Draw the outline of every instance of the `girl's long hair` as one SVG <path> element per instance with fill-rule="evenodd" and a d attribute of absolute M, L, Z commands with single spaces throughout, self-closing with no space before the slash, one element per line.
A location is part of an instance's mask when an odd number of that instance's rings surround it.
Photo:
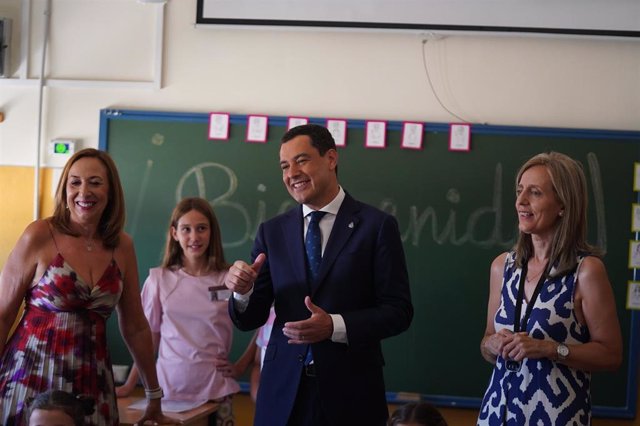
<path fill-rule="evenodd" d="M 195 210 L 203 215 L 208 219 L 210 227 L 210 240 L 205 254 L 208 260 L 208 271 L 218 271 L 227 269 L 230 265 L 226 262 L 223 251 L 221 234 L 219 224 L 216 216 L 209 202 L 199 197 L 184 198 L 177 204 L 172 213 L 167 233 L 165 250 L 162 263 L 162 267 L 171 269 L 175 269 L 182 266 L 182 262 L 183 252 L 179 242 L 174 239 L 172 235 L 172 229 L 177 229 L 180 218 L 189 212 Z"/>

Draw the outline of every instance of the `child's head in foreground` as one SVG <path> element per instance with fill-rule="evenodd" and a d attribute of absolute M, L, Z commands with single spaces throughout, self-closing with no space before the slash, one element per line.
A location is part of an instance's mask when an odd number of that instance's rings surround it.
<path fill-rule="evenodd" d="M 29 426 L 85 426 L 85 416 L 92 414 L 94 410 L 95 401 L 91 397 L 84 395 L 75 396 L 65 391 L 51 390 L 40 394 L 33 398 L 29 405 Z"/>
<path fill-rule="evenodd" d="M 388 426 L 447 426 L 446 422 L 439 411 L 431 404 L 424 402 L 418 402 L 414 403 L 409 403 L 395 410 L 389 419 Z"/>

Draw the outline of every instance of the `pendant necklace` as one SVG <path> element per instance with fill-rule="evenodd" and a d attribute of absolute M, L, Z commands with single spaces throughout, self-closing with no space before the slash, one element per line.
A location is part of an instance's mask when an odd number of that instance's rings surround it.
<path fill-rule="evenodd" d="M 544 267 L 539 273 L 532 277 L 527 276 L 526 278 L 526 282 L 528 283 L 532 281 L 539 276 L 544 272 Z"/>
<path fill-rule="evenodd" d="M 528 283 L 535 280 L 536 279 L 542 274 L 544 273 L 548 263 L 547 261 L 544 266 L 541 268 L 539 272 L 534 275 L 530 277 L 529 277 L 528 273 L 525 277 L 526 282 Z M 528 264 L 527 266 L 527 271 L 528 269 Z"/>
<path fill-rule="evenodd" d="M 93 251 L 94 247 L 94 244 L 93 239 L 85 237 L 85 244 L 86 250 L 90 252 Z"/>

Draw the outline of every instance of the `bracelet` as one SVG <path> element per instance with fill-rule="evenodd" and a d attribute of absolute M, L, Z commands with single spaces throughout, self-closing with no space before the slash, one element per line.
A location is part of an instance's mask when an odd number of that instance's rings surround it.
<path fill-rule="evenodd" d="M 160 399 L 164 397 L 163 389 L 160 387 L 155 388 L 157 389 L 145 389 L 145 394 L 147 399 L 151 400 L 152 399 Z"/>

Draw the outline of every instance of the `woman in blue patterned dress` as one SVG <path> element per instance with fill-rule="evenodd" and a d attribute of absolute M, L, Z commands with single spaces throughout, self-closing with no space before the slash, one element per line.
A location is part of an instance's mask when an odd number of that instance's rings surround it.
<path fill-rule="evenodd" d="M 486 360 L 495 365 L 491 379 L 483 400 L 477 425 L 589 425 L 591 420 L 590 380 L 592 371 L 614 370 L 620 365 L 622 358 L 622 340 L 613 294 L 604 265 L 596 249 L 586 243 L 587 187 L 581 164 L 563 154 L 552 152 L 535 155 L 521 167 L 516 179 L 516 206 L 519 228 L 519 237 L 513 251 L 499 255 L 491 265 L 490 290 L 486 330 L 481 343 L 481 353 Z"/>
<path fill-rule="evenodd" d="M 0 276 L 0 424 L 7 426 L 21 426 L 26 424 L 26 401 L 38 394 L 51 389 L 93 396 L 96 400 L 96 411 L 85 419 L 85 424 L 92 426 L 118 425 L 118 414 L 110 356 L 106 344 L 106 320 L 117 308 L 120 329 L 127 345 L 141 371 L 150 401 L 143 418 L 160 423 L 174 422 L 162 414 L 160 398 L 162 393 L 156 375 L 150 331 L 140 301 L 136 258 L 132 238 L 123 232 L 124 218 L 124 198 L 116 167 L 107 153 L 90 148 L 79 151 L 72 156 L 63 170 L 55 197 L 56 207 L 52 217 L 35 221 L 28 226 L 12 251 Z M 23 301 L 24 312 L 11 338 L 7 341 L 10 329 L 17 316 Z"/>

